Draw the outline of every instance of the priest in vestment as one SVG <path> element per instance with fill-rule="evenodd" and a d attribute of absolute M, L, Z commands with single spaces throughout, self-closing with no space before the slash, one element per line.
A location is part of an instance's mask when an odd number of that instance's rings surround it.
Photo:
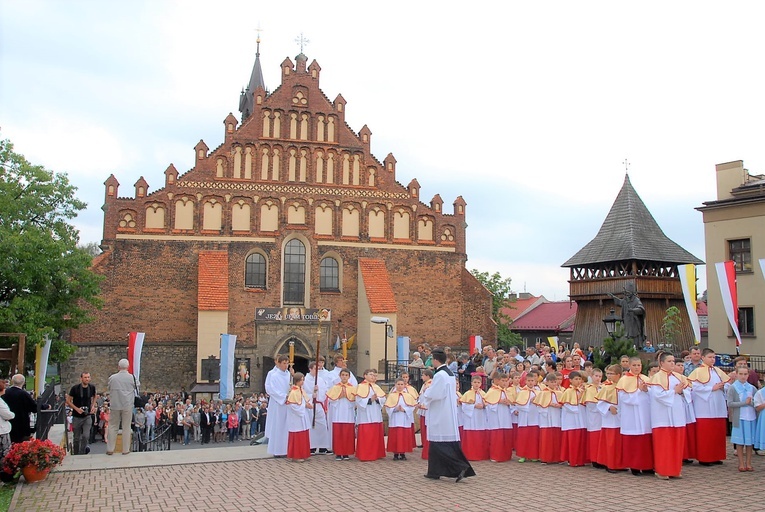
<path fill-rule="evenodd" d="M 726 457 L 726 442 L 728 414 L 724 386 L 730 379 L 728 375 L 720 369 L 714 366 L 715 358 L 715 353 L 712 349 L 706 348 L 702 352 L 702 365 L 691 372 L 688 378 L 692 387 L 692 402 L 696 418 L 696 434 L 697 440 L 696 453 L 697 459 L 701 465 L 721 464 Z"/>
<path fill-rule="evenodd" d="M 317 379 L 317 367 L 316 362 L 309 363 L 309 374 L 305 377 L 303 388 L 306 394 L 312 398 L 312 402 L 315 408 L 310 414 L 311 429 L 309 429 L 311 453 L 315 453 L 318 449 L 318 453 L 324 454 L 331 449 L 331 435 L 327 418 L 327 382 L 319 375 Z"/>
<path fill-rule="evenodd" d="M 655 474 L 658 478 L 666 480 L 670 477 L 680 477 L 686 438 L 686 421 L 685 403 L 683 396 L 688 386 L 686 378 L 681 374 L 674 371 L 675 367 L 674 355 L 665 352 L 660 355 L 660 371 L 651 378 L 649 390 L 651 414 L 652 436 Z"/>
<path fill-rule="evenodd" d="M 433 351 L 431 355 L 434 364 L 437 368 L 431 383 L 423 393 L 421 398 L 428 409 L 428 426 L 427 437 L 430 444 L 429 450 L 427 478 L 437 479 L 442 476 L 456 478 L 456 483 L 466 477 L 475 476 L 475 472 L 463 453 L 461 449 L 457 416 L 457 402 L 455 398 L 456 380 L 453 374 L 446 366 L 446 353 L 442 350 L 438 349 Z"/>
<path fill-rule="evenodd" d="M 288 441 L 288 430 L 286 426 L 287 414 L 286 400 L 291 389 L 291 373 L 288 369 L 290 359 L 284 355 L 279 355 L 275 365 L 266 376 L 265 389 L 269 397 L 265 435 L 268 439 L 267 452 L 277 458 L 286 457 Z"/>

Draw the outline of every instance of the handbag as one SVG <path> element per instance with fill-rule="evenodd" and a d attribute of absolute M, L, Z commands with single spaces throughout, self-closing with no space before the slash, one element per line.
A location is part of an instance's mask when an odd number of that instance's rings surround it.
<path fill-rule="evenodd" d="M 144 403 L 142 398 L 140 397 L 139 392 L 137 386 L 137 382 L 135 377 L 133 374 L 134 384 L 135 393 L 134 400 L 134 407 L 137 408 L 143 408 L 145 404 Z"/>

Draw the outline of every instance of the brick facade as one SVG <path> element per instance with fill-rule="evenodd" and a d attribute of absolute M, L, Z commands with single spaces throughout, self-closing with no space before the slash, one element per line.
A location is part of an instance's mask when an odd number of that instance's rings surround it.
<path fill-rule="evenodd" d="M 237 357 L 252 357 L 252 386 L 258 390 L 269 361 L 290 335 L 309 347 L 316 342 L 316 324 L 270 326 L 254 322 L 256 307 L 284 307 L 283 285 L 284 244 L 297 238 L 306 252 L 306 299 L 301 307 L 332 309 L 332 323 L 324 326 L 323 339 L 333 342 L 338 334 L 350 336 L 358 330 L 358 258 L 374 258 L 384 260 L 396 301 L 397 334 L 451 346 L 464 346 L 470 334 L 479 334 L 488 340 L 496 339 L 489 292 L 465 270 L 465 200 L 456 198 L 451 215 L 443 212 L 443 202 L 437 194 L 427 205 L 419 200 L 419 185 L 415 179 L 405 186 L 396 181 L 396 160 L 390 153 L 382 163 L 370 153 L 371 132 L 365 125 L 357 134 L 344 122 L 346 103 L 341 95 L 331 102 L 319 87 L 319 65 L 300 54 L 295 65 L 287 58 L 282 65 L 282 85 L 268 95 L 261 86 L 252 93 L 252 112 L 240 126 L 232 114 L 224 120 L 224 142 L 211 152 L 202 140 L 195 148 L 196 166 L 181 176 L 172 165 L 166 170 L 164 187 L 150 193 L 148 181 L 142 178 L 134 185 L 134 197 L 118 197 L 119 183 L 113 175 L 106 182 L 103 253 L 93 267 L 106 277 L 101 288 L 105 307 L 94 313 L 95 321 L 71 333 L 79 352 L 65 367 L 76 376 L 78 365 L 88 364 L 102 346 L 113 361 L 102 361 L 110 369 L 124 353 L 116 349 L 132 330 L 147 332 L 141 372 L 151 372 L 155 361 L 164 359 L 161 347 L 177 347 L 181 369 L 142 379 L 153 389 L 178 388 L 193 381 L 196 361 L 210 354 L 196 354 L 199 312 L 209 303 L 208 288 L 218 304 L 222 296 L 218 287 L 200 284 L 200 252 L 221 251 L 228 257 L 228 329 L 238 335 Z M 245 287 L 246 259 L 256 251 L 266 262 L 265 288 Z M 325 256 L 336 260 L 340 270 L 339 291 L 320 291 L 320 263 Z"/>

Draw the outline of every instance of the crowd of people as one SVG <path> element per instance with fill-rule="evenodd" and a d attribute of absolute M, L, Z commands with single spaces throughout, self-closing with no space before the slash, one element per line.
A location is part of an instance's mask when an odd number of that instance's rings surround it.
<path fill-rule="evenodd" d="M 137 393 L 141 406 L 137 407 L 135 397 L 139 382 L 125 379 L 129 387 L 115 390 L 130 399 L 128 406 L 129 418 L 111 422 L 113 394 L 111 390 L 113 383 L 110 377 L 110 392 L 99 393 L 90 382 L 91 374 L 84 371 L 80 377 L 81 383 L 73 386 L 67 396 L 67 420 L 72 439 L 71 453 L 77 455 L 90 453 L 90 444 L 100 441 L 108 444 L 107 455 L 115 450 L 109 439 L 116 435 L 116 430 L 130 423 L 129 431 L 136 437 L 139 450 L 155 438 L 155 434 L 167 426 L 172 441 L 183 445 L 233 442 L 249 440 L 266 429 L 268 399 L 264 393 L 238 394 L 229 404 L 219 400 L 199 400 L 195 403 L 183 387 L 180 392 Z M 129 453 L 129 440 L 123 449 L 123 453 Z M 127 369 L 121 367 L 117 375 Z"/>
<path fill-rule="evenodd" d="M 715 352 L 695 348 L 678 356 L 659 350 L 646 369 L 642 358 L 622 356 L 617 364 L 608 365 L 604 373 L 592 363 L 593 349 L 583 352 L 577 345 L 561 353 L 544 347 L 529 347 L 523 357 L 515 347 L 506 352 L 487 347 L 474 356 L 444 354 L 444 368 L 457 377 L 454 395 L 459 421 L 460 443 L 467 459 L 503 462 L 516 457 L 519 462 L 566 463 L 573 467 L 591 464 L 611 472 L 629 470 L 636 475 L 651 473 L 662 479 L 681 477 L 682 465 L 694 460 L 705 466 L 718 464 L 725 459 L 728 418 L 732 421 L 731 441 L 736 446 L 740 472 L 752 471 L 752 451 L 765 449 L 765 398 L 756 372 L 750 372 L 745 357 L 734 359 L 735 370 L 727 374 L 715 365 Z M 145 395 L 145 406 L 133 410 L 130 427 L 139 437 L 149 439 L 158 426 L 168 424 L 175 442 L 209 444 L 247 440 L 263 431 L 268 439 L 268 452 L 275 457 L 302 462 L 313 454 L 332 453 L 339 462 L 354 457 L 362 461 L 377 460 L 392 452 L 394 461 L 405 460 L 417 445 L 415 433 L 420 429 L 422 458 L 428 458 L 428 403 L 422 398 L 432 379 L 435 363 L 429 346 L 418 347 L 409 371 L 402 372 L 387 394 L 377 383 L 377 371 L 366 369 L 359 383 L 340 354 L 334 357 L 334 370 L 326 370 L 323 357 L 309 365 L 309 374 L 294 373 L 286 356 L 280 356 L 265 380 L 266 393 L 235 397 L 229 404 L 218 401 L 193 403 L 185 390 L 175 394 L 159 393 Z M 81 384 L 73 387 L 67 400 L 72 409 L 72 430 L 78 430 L 78 415 L 99 413 L 89 427 L 90 443 L 99 430 L 108 442 L 109 397 L 96 393 L 89 383 L 90 376 L 83 373 Z M 75 453 L 84 453 L 88 440 L 75 436 Z M 383 422 L 383 410 L 388 418 L 387 445 Z M 410 372 L 417 375 L 416 388 L 410 380 Z"/>

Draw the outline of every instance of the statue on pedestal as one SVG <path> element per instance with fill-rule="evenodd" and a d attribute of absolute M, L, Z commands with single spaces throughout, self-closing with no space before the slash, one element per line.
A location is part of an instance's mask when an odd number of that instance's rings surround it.
<path fill-rule="evenodd" d="M 621 307 L 621 312 L 622 324 L 625 330 L 625 337 L 632 339 L 634 343 L 637 347 L 642 347 L 645 340 L 645 309 L 636 292 L 634 283 L 628 282 L 624 288 L 624 298 L 620 298 L 611 293 L 607 293 L 614 301 L 616 305 Z"/>

